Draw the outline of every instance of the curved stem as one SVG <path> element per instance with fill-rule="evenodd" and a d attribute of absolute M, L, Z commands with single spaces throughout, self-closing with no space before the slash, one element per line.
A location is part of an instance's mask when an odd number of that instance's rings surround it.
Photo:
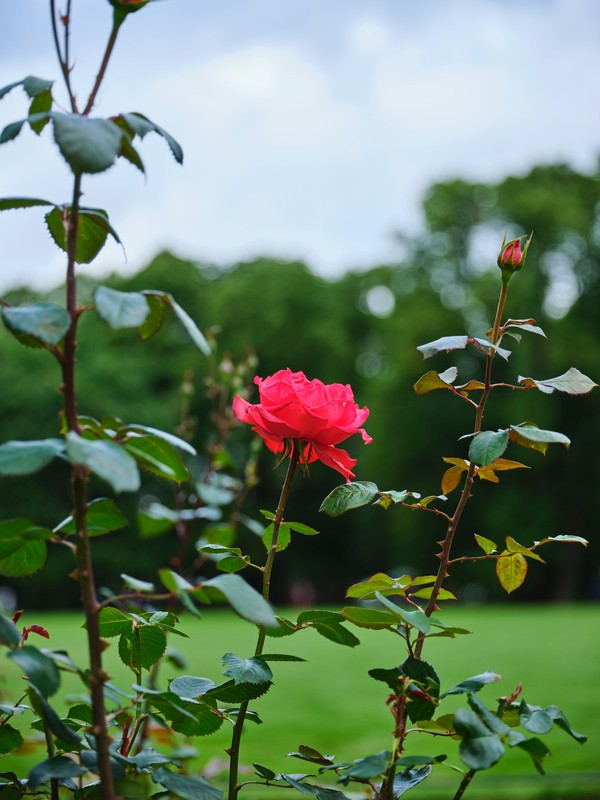
<path fill-rule="evenodd" d="M 468 787 L 476 773 L 476 771 L 471 769 L 465 775 L 458 788 L 453 800 L 460 800 L 464 793 L 467 787 Z"/>
<path fill-rule="evenodd" d="M 121 23 L 115 19 L 113 25 L 99 71 L 97 75 L 84 110 L 82 113 L 85 116 L 89 115 L 94 105 L 98 91 L 106 72 L 107 66 L 113 50 Z"/>
<path fill-rule="evenodd" d="M 278 537 L 296 468 L 299 462 L 300 456 L 298 445 L 294 442 L 293 449 L 273 522 L 273 534 L 263 573 L 262 595 L 265 600 L 269 600 L 271 577 L 275 555 L 278 548 Z M 229 750 L 230 760 L 228 800 L 234 800 L 239 790 L 238 781 L 240 746 L 245 718 L 250 701 L 245 701 L 240 706 L 232 735 L 231 746 Z M 266 628 L 260 626 L 254 656 L 262 655 L 266 634 Z"/>
<path fill-rule="evenodd" d="M 51 21 L 54 43 L 57 56 L 65 82 L 70 103 L 73 113 L 77 113 L 76 99 L 72 90 L 70 80 L 69 53 L 69 36 L 70 16 L 71 0 L 68 0 L 66 15 L 62 19 L 65 29 L 65 49 L 64 58 L 60 45 L 56 17 L 55 0 L 50 0 Z"/>

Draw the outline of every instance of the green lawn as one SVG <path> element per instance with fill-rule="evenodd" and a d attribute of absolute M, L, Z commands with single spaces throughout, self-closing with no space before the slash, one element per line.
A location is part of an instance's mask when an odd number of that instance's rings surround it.
<path fill-rule="evenodd" d="M 600 797 L 600 606 L 519 606 L 513 605 L 455 609 L 445 613 L 453 624 L 470 629 L 475 635 L 427 641 L 423 657 L 435 666 L 445 689 L 465 678 L 489 669 L 502 674 L 503 682 L 486 687 L 480 696 L 491 705 L 497 696 L 510 693 L 521 681 L 527 702 L 543 706 L 555 703 L 564 711 L 575 730 L 586 734 L 590 740 L 583 746 L 559 730 L 543 738 L 553 753 L 546 761 L 547 777 L 538 776 L 524 752 L 512 749 L 493 771 L 477 777 L 467 795 L 480 800 L 507 796 L 527 798 Z M 267 651 L 294 653 L 307 659 L 307 663 L 274 663 L 275 684 L 267 695 L 253 704 L 265 724 L 249 724 L 241 758 L 246 763 L 256 761 L 285 772 L 302 772 L 306 764 L 285 755 L 305 743 L 347 761 L 389 748 L 391 717 L 385 705 L 386 687 L 367 676 L 368 668 L 394 666 L 402 660 L 401 640 L 386 632 L 357 631 L 362 645 L 352 649 L 333 644 L 309 629 L 286 639 L 267 639 Z M 255 629 L 225 610 L 211 610 L 200 620 L 184 617 L 181 628 L 190 638 L 174 638 L 172 643 L 189 661 L 184 670 L 163 666 L 161 680 L 185 674 L 221 679 L 220 657 L 228 651 L 244 657 L 253 654 Z M 40 612 L 28 612 L 25 622 L 41 624 L 51 632 L 51 646 L 68 650 L 74 660 L 84 664 L 85 642 L 77 615 Z M 411 797 L 452 797 L 458 776 L 442 766 L 429 779 L 412 791 Z M 224 728 L 215 735 L 194 740 L 202 765 L 226 758 L 224 750 L 229 744 L 229 729 Z M 457 764 L 456 745 L 444 739 L 420 736 L 408 740 L 408 754 L 449 753 L 449 762 Z M 134 677 L 119 663 L 115 639 L 106 652 L 107 668 L 116 684 L 124 688 Z M 0 661 L 0 689 L 5 703 L 15 699 L 12 679 L 17 673 L 12 664 Z M 5 770 L 15 767 L 22 756 L 11 755 L 1 759 Z M 72 694 L 81 690 L 69 677 L 64 686 Z"/>

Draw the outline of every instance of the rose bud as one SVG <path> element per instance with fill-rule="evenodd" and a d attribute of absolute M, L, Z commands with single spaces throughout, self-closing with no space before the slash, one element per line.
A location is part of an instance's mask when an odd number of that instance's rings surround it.
<path fill-rule="evenodd" d="M 502 272 L 504 282 L 508 282 L 514 273 L 520 270 L 525 263 L 527 253 L 533 234 L 530 234 L 528 238 L 523 236 L 511 241 L 506 242 L 506 234 L 505 236 L 498 256 L 497 263 Z M 521 246 L 521 241 L 526 238 L 523 248 Z"/>

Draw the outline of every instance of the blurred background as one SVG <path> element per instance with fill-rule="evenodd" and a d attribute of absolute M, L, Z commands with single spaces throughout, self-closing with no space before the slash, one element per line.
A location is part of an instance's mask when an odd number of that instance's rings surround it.
<path fill-rule="evenodd" d="M 510 237 L 535 231 L 526 269 L 513 281 L 507 312 L 512 318 L 536 318 L 550 339 L 527 336 L 498 370 L 499 379 L 555 377 L 573 365 L 598 381 L 600 190 L 598 131 L 600 6 L 583 0 L 407 2 L 229 2 L 218 6 L 173 0 L 153 3 L 125 24 L 98 103 L 98 115 L 141 110 L 181 140 L 187 159 L 181 172 L 157 137 L 143 141 L 148 183 L 127 164 L 83 182 L 87 204 L 106 208 L 126 247 L 128 262 L 112 243 L 81 276 L 81 301 L 89 299 L 97 279 L 122 290 L 153 288 L 171 292 L 216 343 L 212 360 L 200 358 L 176 324 L 169 322 L 151 343 L 141 342 L 135 332 L 112 332 L 90 313 L 82 319 L 79 375 L 80 411 L 100 418 L 107 414 L 189 435 L 202 456 L 190 465 L 197 480 L 182 493 L 148 474 L 141 495 L 118 499 L 131 521 L 129 530 L 95 541 L 100 585 L 117 588 L 124 557 L 136 565 L 135 577 L 149 580 L 164 563 L 183 564 L 193 577 L 214 572 L 214 564 L 194 562 L 198 538 L 236 535 L 245 553 L 261 544 L 241 517 L 259 521 L 259 508 L 274 508 L 283 476 L 270 454 L 252 447 L 250 430 L 232 428 L 224 410 L 239 384 L 288 366 L 324 381 L 351 383 L 358 403 L 372 409 L 367 425 L 373 444 L 347 443 L 357 460 L 357 477 L 382 487 L 439 495 L 445 457 L 464 457 L 466 444 L 457 440 L 473 427 L 467 408 L 442 391 L 418 398 L 411 387 L 425 371 L 458 364 L 461 380 L 481 376 L 482 358 L 468 350 L 423 363 L 415 346 L 447 334 L 484 335 L 493 318 L 499 284 L 496 256 L 507 225 Z M 597 534 L 600 431 L 595 394 L 579 398 L 508 390 L 494 399 L 485 418 L 488 430 L 528 420 L 571 437 L 572 449 L 551 448 L 547 456 L 515 448 L 506 454 L 534 469 L 505 474 L 500 487 L 480 482 L 463 524 L 461 550 L 475 555 L 474 533 L 499 541 L 509 534 L 525 545 L 549 535 L 572 534 L 590 539 L 590 547 L 547 545 L 547 566 L 532 563 L 527 581 L 508 601 L 594 599 L 600 597 L 600 547 Z M 432 573 L 434 545 L 442 530 L 428 514 L 366 508 L 332 522 L 318 513 L 319 504 L 341 477 L 317 463 L 294 488 L 287 515 L 318 528 L 321 537 L 296 541 L 278 560 L 274 601 L 342 602 L 346 586 L 376 571 Z M 0 346 L 4 390 L 0 395 L 0 440 L 53 436 L 59 426 L 59 375 L 45 353 L 23 348 L 2 332 Z M 60 303 L 64 262 L 35 210 L 0 214 L 2 299 L 15 305 L 42 296 Z M 0 10 L 0 83 L 4 85 L 30 74 L 56 78 L 46 4 L 25 0 Z M 68 174 L 52 144 L 28 132 L 0 149 L 0 196 L 31 195 L 63 203 L 70 192 Z M 29 479 L 4 479 L 0 504 L 3 519 L 27 514 L 35 496 L 35 522 L 52 527 L 70 513 L 69 485 L 59 464 Z M 99 0 L 74 8 L 74 84 L 88 92 L 110 25 L 110 7 Z M 43 583 L 36 576 L 3 582 L 23 606 L 78 605 L 77 585 L 63 578 L 72 568 L 69 552 L 52 550 Z M 451 588 L 469 603 L 503 599 L 491 564 L 456 567 Z M 159 504 L 169 509 L 220 507 L 220 519 L 195 518 L 182 529 L 139 515 Z M 1 102 L 2 125 L 26 115 L 26 100 L 16 89 Z M 208 471 L 219 476 L 220 499 L 200 488 Z M 249 457 L 252 475 L 241 492 L 225 478 L 242 475 Z M 91 494 L 102 497 L 107 488 L 98 482 Z M 215 424 L 226 424 L 226 442 Z"/>

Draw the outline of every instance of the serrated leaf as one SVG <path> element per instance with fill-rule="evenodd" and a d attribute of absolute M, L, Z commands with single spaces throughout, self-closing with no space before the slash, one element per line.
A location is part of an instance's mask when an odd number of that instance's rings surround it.
<path fill-rule="evenodd" d="M 455 465 L 446 470 L 442 478 L 441 489 L 444 495 L 448 495 L 457 488 L 460 483 L 463 474 L 469 467 L 457 466 Z"/>
<path fill-rule="evenodd" d="M 98 314 L 114 329 L 137 327 L 143 326 L 150 312 L 150 308 L 147 297 L 139 292 L 122 292 L 103 286 L 99 286 L 94 293 L 94 300 Z"/>
<path fill-rule="evenodd" d="M 282 522 L 279 528 L 276 549 L 277 552 L 285 550 L 291 542 L 291 531 L 289 526 Z M 268 552 L 271 548 L 274 530 L 274 525 L 270 524 L 265 530 L 262 539 L 265 547 Z"/>
<path fill-rule="evenodd" d="M 76 255 L 75 259 L 77 263 L 91 263 L 101 250 L 110 234 L 117 243 L 121 245 L 121 240 L 110 224 L 106 213 L 100 209 L 80 208 L 78 216 Z M 48 230 L 56 245 L 65 252 L 67 251 L 67 241 L 66 230 L 71 218 L 71 206 L 58 206 L 44 216 Z"/>
<path fill-rule="evenodd" d="M 258 657 L 246 658 L 241 658 L 231 653 L 226 653 L 221 660 L 226 667 L 224 674 L 228 677 L 234 680 L 235 684 L 246 683 L 259 684 L 271 681 L 273 676 L 271 671 L 267 664 Z"/>
<path fill-rule="evenodd" d="M 165 632 L 155 625 L 143 625 L 129 630 L 121 634 L 118 647 L 119 655 L 123 663 L 135 673 L 141 668 L 149 669 L 163 656 L 166 649 L 167 642 Z"/>
<path fill-rule="evenodd" d="M 428 693 L 432 697 L 431 701 L 413 696 L 407 706 L 407 714 L 413 723 L 423 720 L 430 720 L 436 711 L 439 694 L 439 678 L 433 667 L 428 663 L 410 655 L 399 667 L 400 673 L 415 682 L 419 689 Z"/>
<path fill-rule="evenodd" d="M 588 377 L 572 366 L 567 372 L 555 378 L 541 380 L 537 380 L 527 377 L 519 376 L 518 381 L 525 386 L 534 386 L 544 393 L 550 394 L 557 390 L 572 395 L 580 395 L 588 393 L 598 385 Z"/>
<path fill-rule="evenodd" d="M 157 475 L 180 484 L 190 479 L 190 474 L 182 460 L 179 451 L 165 440 L 155 436 L 141 436 L 128 439 L 124 445 L 125 449 L 137 462 L 140 466 Z"/>
<path fill-rule="evenodd" d="M 53 112 L 51 116 L 54 130 L 54 137 L 62 156 L 67 162 L 75 174 L 86 173 L 93 174 L 103 172 L 113 165 L 120 150 L 122 138 L 125 134 L 119 127 L 109 120 L 85 117 L 77 114 L 65 114 Z"/>
<path fill-rule="evenodd" d="M 4 198 L 0 199 L 0 211 L 9 210 L 14 210 L 33 207 L 44 206 L 52 206 L 55 204 L 49 201 L 38 198 L 14 197 Z"/>
<path fill-rule="evenodd" d="M 527 557 L 544 563 L 542 558 L 530 549 L 520 544 L 512 536 L 507 536 L 505 540 L 507 551 L 513 553 L 520 553 Z"/>
<path fill-rule="evenodd" d="M 21 747 L 24 742 L 23 738 L 18 730 L 6 723 L 1 725 L 0 726 L 0 755 L 8 753 Z"/>
<path fill-rule="evenodd" d="M 373 755 L 355 760 L 351 766 L 340 770 L 344 780 L 351 778 L 360 781 L 368 781 L 383 775 L 386 771 L 391 757 L 390 751 L 386 750 Z"/>
<path fill-rule="evenodd" d="M 104 638 L 109 638 L 120 635 L 132 629 L 133 620 L 131 616 L 125 614 L 116 608 L 110 607 L 103 607 L 99 613 L 99 620 L 100 636 Z"/>
<path fill-rule="evenodd" d="M 351 632 L 338 623 L 331 623 L 313 622 L 312 626 L 321 636 L 335 643 L 349 647 L 354 647 L 360 644 L 360 640 Z"/>
<path fill-rule="evenodd" d="M 342 614 L 345 619 L 358 627 L 376 630 L 397 627 L 399 621 L 395 615 L 383 610 L 351 606 L 342 609 Z"/>
<path fill-rule="evenodd" d="M 153 782 L 162 785 L 168 792 L 181 800 L 222 800 L 223 791 L 213 786 L 201 776 L 191 776 L 174 773 L 164 768 L 160 768 L 152 773 L 152 778 Z"/>
<path fill-rule="evenodd" d="M 295 522 L 290 522 L 286 521 L 285 524 L 293 531 L 302 535 L 311 536 L 318 535 L 319 531 L 307 525 L 301 523 Z"/>
<path fill-rule="evenodd" d="M 496 561 L 496 573 L 500 583 L 507 593 L 511 593 L 522 585 L 526 576 L 528 568 L 526 558 L 520 553 L 509 554 L 506 550 L 506 555 L 502 554 Z"/>
<path fill-rule="evenodd" d="M 259 684 L 252 684 L 250 683 L 236 684 L 232 679 L 216 687 L 208 694 L 219 702 L 236 704 L 256 699 L 264 695 L 272 686 L 271 682 Z"/>
<path fill-rule="evenodd" d="M 456 367 L 451 367 L 443 373 L 438 373 L 435 371 L 430 371 L 423 375 L 414 385 L 414 390 L 417 395 L 422 395 L 430 392 L 436 390 L 444 389 L 449 390 L 453 390 L 452 384 L 457 376 L 458 372 Z"/>
<path fill-rule="evenodd" d="M 490 671 L 476 675 L 465 680 L 456 685 L 442 694 L 441 698 L 457 694 L 478 692 L 483 686 L 500 681 L 502 676 Z"/>
<path fill-rule="evenodd" d="M 397 771 L 394 777 L 393 790 L 394 800 L 405 793 L 410 789 L 417 785 L 427 778 L 431 773 L 433 769 L 431 765 L 427 765 L 417 768 Z"/>
<path fill-rule="evenodd" d="M 46 539 L 52 537 L 52 532 L 48 529 L 36 527 L 31 521 L 21 518 L 17 518 L 0 522 L 0 558 L 4 558 L 10 555 L 24 546 L 28 540 Z"/>
<path fill-rule="evenodd" d="M 469 449 L 469 459 L 479 466 L 487 466 L 500 457 L 504 452 L 508 444 L 508 429 L 495 432 L 489 431 L 484 431 L 477 434 L 472 440 Z"/>
<path fill-rule="evenodd" d="M 539 541 L 534 542 L 534 545 L 537 546 L 550 542 L 565 542 L 578 543 L 588 547 L 589 542 L 585 539 L 581 537 L 572 535 L 558 535 L 553 537 L 546 537 Z"/>
<path fill-rule="evenodd" d="M 64 308 L 50 303 L 39 303 L 30 306 L 14 307 L 6 307 L 2 309 L 2 318 L 8 330 L 18 338 L 23 334 L 34 337 L 35 340 L 47 345 L 53 346 L 60 343 L 71 326 L 71 317 Z"/>
<path fill-rule="evenodd" d="M 271 607 L 265 599 L 239 576 L 230 574 L 222 574 L 202 583 L 202 589 L 211 593 L 215 590 L 225 598 L 240 616 L 261 627 L 270 628 L 277 628 L 279 624 Z"/>
<path fill-rule="evenodd" d="M 51 118 L 51 112 L 42 112 L 29 116 L 25 118 L 6 125 L 0 134 L 0 144 L 3 144 L 16 138 L 20 133 L 25 123 L 29 123 L 30 125 L 40 123 Z"/>
<path fill-rule="evenodd" d="M 45 564 L 47 556 L 47 547 L 45 541 L 39 540 L 34 540 L 30 541 L 26 541 L 16 550 L 5 557 L 0 558 L 0 575 L 13 578 L 29 576 L 37 572 Z"/>
<path fill-rule="evenodd" d="M 15 624 L 11 620 L 0 613 L 0 643 L 10 646 L 15 645 L 21 645 L 21 634 Z"/>
<path fill-rule="evenodd" d="M 497 549 L 497 544 L 491 540 L 477 534 L 474 534 L 474 538 L 481 549 L 488 555 L 494 553 Z"/>
<path fill-rule="evenodd" d="M 442 352 L 448 352 L 466 348 L 469 340 L 467 335 L 460 335 L 456 336 L 446 336 L 420 346 L 416 348 L 422 355 L 424 359 L 432 357 Z"/>
<path fill-rule="evenodd" d="M 169 133 L 142 114 L 138 112 L 131 112 L 119 115 L 130 127 L 136 135 L 143 139 L 148 132 L 154 132 L 165 139 L 174 158 L 179 164 L 183 164 L 183 150 L 179 144 Z"/>
<path fill-rule="evenodd" d="M 219 559 L 217 563 L 217 568 L 221 571 L 227 573 L 236 573 L 244 569 L 249 564 L 244 559 L 234 556 Z"/>
<path fill-rule="evenodd" d="M 371 482 L 350 482 L 337 487 L 325 498 L 320 507 L 319 511 L 333 517 L 338 516 L 349 510 L 363 506 L 371 502 L 376 496 L 378 492 L 378 488 L 376 484 Z"/>
<path fill-rule="evenodd" d="M 87 516 L 87 530 L 90 537 L 100 536 L 123 528 L 129 524 L 127 519 L 112 500 L 107 498 L 99 498 L 91 501 L 88 505 Z M 72 514 L 54 528 L 54 533 L 72 534 L 76 532 L 76 527 Z"/>
<path fill-rule="evenodd" d="M 16 663 L 31 682 L 46 699 L 58 690 L 60 683 L 60 676 L 56 665 L 53 660 L 31 645 L 26 645 L 8 653 L 7 657 Z"/>
<path fill-rule="evenodd" d="M 170 682 L 169 689 L 180 698 L 188 700 L 196 700 L 215 688 L 215 683 L 210 679 L 192 676 L 179 676 Z"/>
<path fill-rule="evenodd" d="M 338 612 L 316 609 L 302 612 L 298 615 L 297 622 L 298 625 L 306 625 L 307 623 L 320 622 L 328 624 L 337 624 L 343 621 L 343 616 Z"/>
<path fill-rule="evenodd" d="M 463 738 L 459 747 L 460 755 L 465 764 L 472 769 L 477 770 L 488 769 L 498 762 L 504 754 L 505 748 L 498 734 L 493 733 L 484 725 L 473 711 L 465 709 L 459 709 L 454 718 L 454 729 Z"/>
<path fill-rule="evenodd" d="M 489 481 L 494 483 L 498 483 L 499 479 L 495 472 L 511 470 L 522 468 L 530 469 L 530 467 L 519 462 L 514 461 L 502 458 L 497 458 L 487 466 L 478 468 L 476 474 L 480 479 Z"/>
<path fill-rule="evenodd" d="M 524 447 L 538 451 L 545 455 L 549 444 L 556 443 L 562 444 L 568 449 L 570 445 L 570 440 L 563 434 L 558 432 L 543 430 L 532 424 L 524 424 L 516 426 L 511 426 L 509 430 L 509 436 L 512 441 Z"/>
<path fill-rule="evenodd" d="M 87 768 L 80 766 L 73 760 L 65 756 L 54 756 L 43 761 L 35 766 L 30 772 L 28 778 L 28 786 L 34 791 L 41 785 L 53 779 L 66 780 L 64 779 L 78 777 L 83 775 L 88 771 Z"/>
<path fill-rule="evenodd" d="M 116 492 L 127 491 L 137 491 L 140 486 L 140 478 L 136 463 L 132 456 L 127 453 L 123 447 L 111 442 L 98 440 L 86 440 L 71 430 L 67 435 L 67 453 L 72 463 L 86 466 L 99 476 L 108 482 Z"/>

